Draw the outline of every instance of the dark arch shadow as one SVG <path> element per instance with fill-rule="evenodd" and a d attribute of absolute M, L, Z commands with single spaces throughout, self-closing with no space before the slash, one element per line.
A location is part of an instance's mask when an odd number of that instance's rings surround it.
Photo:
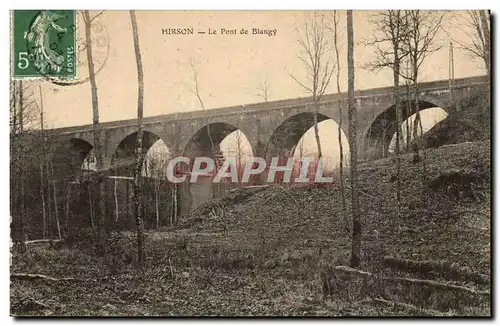
<path fill-rule="evenodd" d="M 79 138 L 71 138 L 69 141 L 59 146 L 55 149 L 52 162 L 54 171 L 58 180 L 59 178 L 75 180 L 79 178 L 82 174 L 81 167 L 86 157 L 92 149 L 94 147 L 88 142 Z"/>
<path fill-rule="evenodd" d="M 137 131 L 128 135 L 123 139 L 120 142 L 114 152 L 111 162 L 111 173 L 117 176 L 127 176 L 131 177 L 134 175 L 135 155 L 135 151 L 137 143 Z M 161 139 L 159 136 L 149 131 L 143 131 L 142 154 L 145 156 L 152 145 Z"/>
<path fill-rule="evenodd" d="M 391 140 L 397 129 L 396 116 L 396 106 L 392 105 L 376 117 L 364 137 L 364 147 L 369 159 L 376 159 L 386 157 L 389 155 L 389 147 Z M 402 122 L 406 121 L 411 116 L 416 113 L 416 101 L 402 101 L 400 105 L 402 114 Z M 422 111 L 426 109 L 439 106 L 427 101 L 420 100 L 418 101 L 419 107 L 419 111 Z"/>
<path fill-rule="evenodd" d="M 215 151 L 220 151 L 220 143 L 230 134 L 239 129 L 231 124 L 220 122 L 214 122 L 206 125 L 198 130 L 190 139 L 183 150 L 183 155 L 189 157 L 204 156 L 209 157 L 213 157 L 214 154 L 212 148 L 212 143 Z M 243 133 L 243 131 L 239 130 Z"/>
<path fill-rule="evenodd" d="M 293 151 L 303 135 L 312 127 L 314 126 L 314 113 L 304 112 L 305 113 L 300 113 L 288 118 L 274 131 L 266 148 L 265 155 L 266 159 L 269 159 L 274 156 L 280 156 L 287 157 L 293 155 Z M 318 112 L 318 123 L 331 119 L 331 118 Z"/>
<path fill-rule="evenodd" d="M 213 184 L 210 176 L 204 177 L 202 176 L 198 178 L 196 183 L 189 183 L 189 177 L 195 157 L 207 157 L 211 158 L 220 166 L 225 158 L 220 146 L 221 142 L 229 135 L 238 129 L 248 140 L 247 135 L 240 129 L 233 125 L 222 122 L 215 122 L 206 125 L 199 129 L 189 140 L 183 150 L 182 156 L 190 158 L 190 167 L 184 167 L 188 172 L 186 181 L 181 186 L 181 215 L 185 215 L 193 208 L 216 196 L 221 196 L 224 192 L 224 185 L 220 183 Z M 250 150 L 253 152 L 252 146 L 249 142 Z"/>

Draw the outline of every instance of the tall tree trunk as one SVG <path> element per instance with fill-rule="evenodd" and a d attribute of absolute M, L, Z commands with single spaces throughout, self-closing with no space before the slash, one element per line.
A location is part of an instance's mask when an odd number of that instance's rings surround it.
<path fill-rule="evenodd" d="M 117 193 L 117 181 L 118 181 L 115 177 L 114 182 L 114 191 L 115 209 L 115 222 L 118 223 L 119 217 L 119 205 Z"/>
<path fill-rule="evenodd" d="M 93 228 L 95 228 L 94 217 L 94 203 L 93 203 L 91 187 L 90 169 L 89 168 L 90 164 L 87 160 L 87 184 L 89 200 L 89 210 L 91 226 Z"/>
<path fill-rule="evenodd" d="M 486 15 L 487 10 L 479 10 L 479 14 L 480 18 L 482 31 L 484 39 L 484 61 L 488 76 L 489 77 L 491 78 L 491 50 L 490 31 L 489 20 L 487 16 Z"/>
<path fill-rule="evenodd" d="M 19 154 L 20 154 L 18 142 L 19 140 L 18 134 L 17 119 L 18 114 L 17 109 L 18 102 L 17 81 L 11 81 L 12 93 L 13 94 L 11 103 L 12 107 L 12 119 L 10 144 L 11 148 L 12 163 L 10 167 L 10 175 L 12 184 L 12 188 L 16 190 L 11 193 L 11 200 L 10 204 L 12 216 L 15 216 L 15 220 L 11 220 L 11 222 L 16 229 L 11 229 L 12 239 L 17 242 L 19 234 L 12 232 L 15 230 L 17 231 L 17 222 L 19 210 L 18 204 L 19 204 L 20 193 L 19 178 L 19 160 L 20 162 Z"/>
<path fill-rule="evenodd" d="M 406 114 L 405 125 L 406 131 L 405 129 L 406 139 L 405 146 L 407 151 L 410 147 L 411 141 L 411 133 L 410 128 L 411 130 L 409 118 L 412 116 L 412 103 L 410 93 L 410 86 L 408 81 L 405 82 L 406 89 L 407 103 L 408 103 L 405 109 Z"/>
<path fill-rule="evenodd" d="M 19 169 L 20 191 L 20 216 L 19 220 L 20 234 L 20 251 L 25 253 L 26 249 L 26 239 L 25 220 L 26 216 L 25 199 L 24 167 L 24 146 L 23 142 L 24 124 L 24 101 L 23 88 L 22 81 L 19 81 L 19 142 Z"/>
<path fill-rule="evenodd" d="M 342 109 L 343 101 L 338 102 L 339 119 L 338 128 L 339 159 L 339 170 L 340 188 L 342 199 L 342 206 L 344 217 L 346 232 L 349 232 L 349 220 L 347 210 L 347 206 L 345 192 L 344 182 L 343 167 L 344 157 L 343 153 L 342 132 L 342 122 L 343 124 Z M 341 95 L 340 82 L 340 58 L 338 42 L 338 28 L 337 11 L 334 11 L 334 20 L 333 24 L 334 32 L 334 45 L 337 68 L 336 71 L 336 81 L 337 91 L 339 95 Z"/>
<path fill-rule="evenodd" d="M 16 91 L 16 86 L 17 82 L 15 80 L 10 84 L 12 85 L 13 103 L 12 102 L 13 109 L 12 128 L 12 135 L 17 135 L 17 115 L 18 117 L 17 109 L 17 105 L 18 101 L 17 96 L 18 91 Z"/>
<path fill-rule="evenodd" d="M 427 179 L 427 175 L 426 156 L 426 151 L 425 147 L 422 147 L 422 153 L 423 157 L 422 161 L 423 169 L 423 177 L 424 183 Z M 422 122 L 420 118 L 419 119 L 420 133 L 420 137 L 418 138 L 422 139 L 423 135 L 423 133 Z"/>
<path fill-rule="evenodd" d="M 127 224 L 132 219 L 131 215 L 130 202 L 130 184 L 128 180 L 126 180 L 126 198 L 125 202 L 126 206 L 126 210 Z"/>
<path fill-rule="evenodd" d="M 450 104 L 449 105 L 451 109 L 451 113 L 455 113 L 457 110 L 455 103 L 454 96 L 454 59 L 453 48 L 453 44 L 450 40 L 449 47 L 449 100 Z"/>
<path fill-rule="evenodd" d="M 340 187 L 342 203 L 342 207 L 344 218 L 345 223 L 346 231 L 349 232 L 349 220 L 348 216 L 346 199 L 345 192 L 344 179 L 343 172 L 344 174 L 343 167 L 344 157 L 343 153 L 342 132 L 342 107 L 340 102 L 338 103 L 339 117 L 338 131 L 339 155 L 339 171 Z"/>
<path fill-rule="evenodd" d="M 52 239 L 53 232 L 52 227 L 52 215 L 53 217 L 52 211 L 52 207 L 51 203 L 52 199 L 52 191 L 50 186 L 51 180 L 50 168 L 49 167 L 50 162 L 47 159 L 45 167 L 46 169 L 47 189 L 47 209 L 48 217 L 47 221 L 48 239 Z"/>
<path fill-rule="evenodd" d="M 58 213 L 58 203 L 57 196 L 56 179 L 55 181 L 54 174 L 53 163 L 52 161 L 50 165 L 51 171 L 51 176 L 53 188 L 54 211 L 54 213 L 56 224 L 58 234 L 58 238 L 61 239 L 61 233 L 59 220 Z"/>
<path fill-rule="evenodd" d="M 172 226 L 177 221 L 178 207 L 178 185 L 177 183 L 173 183 L 172 186 L 173 186 L 172 197 L 172 205 L 171 216 L 170 221 Z"/>
<path fill-rule="evenodd" d="M 384 125 L 382 132 L 382 158 L 385 158 L 386 156 L 386 128 Z"/>
<path fill-rule="evenodd" d="M 93 129 L 94 151 L 96 158 L 96 167 L 98 179 L 99 196 L 98 200 L 99 214 L 97 220 L 100 250 L 105 251 L 105 240 L 104 232 L 105 216 L 106 212 L 105 207 L 105 192 L 102 149 L 101 150 L 100 135 L 99 112 L 99 106 L 97 88 L 95 76 L 95 69 L 93 59 L 92 46 L 92 21 L 88 10 L 83 11 L 85 26 L 86 48 L 89 72 L 89 78 L 91 89 L 92 104 L 93 112 Z"/>
<path fill-rule="evenodd" d="M 42 151 L 42 157 L 40 163 L 40 192 L 42 203 L 42 213 L 43 223 L 42 238 L 46 239 L 47 230 L 46 221 L 47 217 L 46 214 L 45 191 L 44 187 L 45 187 L 43 168 L 44 164 L 47 164 L 46 143 L 45 135 L 44 130 L 44 114 L 43 99 L 43 95 L 41 90 L 41 86 L 39 83 L 40 103 L 40 123 L 41 129 Z"/>
<path fill-rule="evenodd" d="M 71 189 L 71 185 L 69 182 L 66 185 L 65 198 L 65 229 L 66 233 L 65 236 L 67 237 L 69 234 L 69 228 L 70 208 L 70 200 L 71 196 L 70 195 Z"/>
<path fill-rule="evenodd" d="M 376 116 L 375 113 L 375 97 L 372 101 L 372 121 L 375 121 Z M 371 156 L 372 156 L 372 160 L 378 159 L 378 157 L 376 157 L 376 148 L 378 147 L 378 140 L 376 140 L 375 149 L 372 151 L 369 152 L 373 152 L 375 155 L 371 155 L 371 153 L 368 154 Z M 372 127 L 371 129 L 370 127 L 369 134 L 369 139 L 372 139 L 373 133 Z"/>
<path fill-rule="evenodd" d="M 159 226 L 160 215 L 159 214 L 159 189 L 158 180 L 155 180 L 154 186 L 155 192 L 155 204 L 156 222 L 156 228 L 160 227 Z"/>
<path fill-rule="evenodd" d="M 422 139 L 418 135 L 418 129 L 419 123 L 421 126 L 421 119 L 419 106 L 418 85 L 417 79 L 418 77 L 418 72 L 417 70 L 414 74 L 413 78 L 415 98 L 415 108 L 416 114 L 414 122 L 413 133 L 414 142 L 413 146 L 414 150 L 413 161 L 415 163 L 420 161 L 420 157 L 419 152 L 420 144 Z"/>
<path fill-rule="evenodd" d="M 314 123 L 314 130 L 317 147 L 318 153 L 318 159 L 322 158 L 322 150 L 320 140 L 318 124 L 318 102 L 317 104 L 315 99 L 315 104 Z"/>
<path fill-rule="evenodd" d="M 488 77 L 488 88 L 491 88 L 491 37 L 489 21 L 489 10 L 480 10 L 479 13 L 481 22 L 481 26 L 484 40 L 484 56 L 485 66 L 487 71 Z M 487 112 L 491 110 L 491 106 L 490 97 L 488 93 L 487 100 L 487 105 L 483 105 L 483 113 L 484 129 L 486 134 L 490 134 L 490 124 L 487 118 Z M 488 17 L 486 16 L 488 13 Z"/>
<path fill-rule="evenodd" d="M 398 217 L 400 217 L 401 188 L 400 176 L 401 162 L 401 146 L 400 141 L 401 133 L 401 126 L 402 122 L 400 102 L 399 85 L 400 66 L 399 51 L 399 46 L 397 43 L 393 43 L 394 59 L 393 73 L 394 85 L 393 91 L 395 100 L 396 118 L 396 174 L 397 178 L 396 183 L 396 189 L 397 209 Z"/>
<path fill-rule="evenodd" d="M 42 238 L 45 239 L 46 237 L 46 211 L 45 196 L 44 183 L 43 168 L 43 164 L 41 160 L 40 163 L 40 192 L 42 203 L 42 219 L 43 217 L 42 224 Z"/>
<path fill-rule="evenodd" d="M 355 78 L 354 73 L 354 40 L 353 21 L 352 10 L 347 10 L 347 22 L 348 52 L 347 56 L 348 64 L 348 105 L 349 127 L 350 154 L 351 164 L 351 199 L 353 228 L 352 229 L 352 242 L 350 264 L 351 267 L 355 267 L 359 266 L 361 257 L 361 225 L 359 213 L 358 183 L 357 180 L 357 146 L 356 142 L 357 126 L 357 114 L 355 106 L 354 89 L 354 82 Z"/>
<path fill-rule="evenodd" d="M 143 71 L 139 41 L 138 31 L 135 13 L 135 10 L 130 10 L 131 21 L 133 33 L 134 48 L 135 52 L 138 77 L 138 101 L 137 120 L 138 126 L 136 150 L 136 160 L 134 172 L 134 195 L 136 211 L 137 243 L 138 257 L 138 261 L 141 266 L 143 266 L 145 261 L 144 248 L 144 228 L 142 216 L 142 212 L 141 171 L 143 160 L 142 148 L 143 136 L 143 97 L 144 92 Z"/>

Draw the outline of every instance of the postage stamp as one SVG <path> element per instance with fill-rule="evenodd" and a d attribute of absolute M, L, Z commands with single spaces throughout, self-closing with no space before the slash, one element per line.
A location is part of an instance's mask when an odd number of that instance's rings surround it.
<path fill-rule="evenodd" d="M 55 84 L 61 86 L 67 86 L 78 85 L 89 81 L 89 73 L 87 47 L 87 37 L 84 28 L 85 24 L 82 11 L 77 11 L 76 14 L 77 29 L 76 34 L 76 44 L 75 48 L 76 56 L 76 61 L 75 65 L 76 73 L 76 77 L 71 79 L 54 78 L 50 78 L 50 81 Z M 92 13 L 91 33 L 92 59 L 94 66 L 94 72 L 97 76 L 105 65 L 109 55 L 110 45 L 108 31 L 106 26 L 100 14 L 102 11 L 99 13 Z"/>
<path fill-rule="evenodd" d="M 13 10 L 12 15 L 12 75 L 16 78 L 50 78 L 73 79 L 76 77 L 76 56 L 75 52 L 76 42 L 76 18 L 74 10 Z"/>

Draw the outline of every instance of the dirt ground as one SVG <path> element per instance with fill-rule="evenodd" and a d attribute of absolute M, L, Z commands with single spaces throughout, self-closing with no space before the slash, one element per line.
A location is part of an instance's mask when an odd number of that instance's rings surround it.
<path fill-rule="evenodd" d="M 136 266 L 135 238 L 133 231 L 112 233 L 108 241 L 106 257 L 94 255 L 95 230 L 78 230 L 70 246 L 66 245 L 53 249 L 31 245 L 26 253 L 12 252 L 11 281 L 11 315 L 105 315 L 177 316 L 181 315 L 306 316 L 469 315 L 490 316 L 490 296 L 474 293 L 489 290 L 490 284 L 478 284 L 468 279 L 452 280 L 440 274 L 424 276 L 428 280 L 469 289 L 470 298 L 460 294 L 461 306 L 443 305 L 437 290 L 422 286 L 411 290 L 430 298 L 426 307 L 414 306 L 401 290 L 398 294 L 365 290 L 371 287 L 354 277 L 342 280 L 339 289 L 349 283 L 348 292 L 325 291 L 324 275 L 330 266 L 348 265 L 351 236 L 349 213 L 343 211 L 340 191 L 336 183 L 330 188 L 274 186 L 263 189 L 240 190 L 204 205 L 182 220 L 175 228 L 151 230 L 146 235 L 147 262 L 143 271 Z M 384 257 L 422 261 L 428 260 L 451 263 L 474 274 L 490 275 L 490 231 L 491 207 L 490 141 L 443 146 L 426 151 L 425 172 L 423 163 L 412 163 L 412 155 L 403 156 L 401 183 L 403 187 L 401 209 L 399 217 L 396 207 L 394 164 L 390 158 L 362 164 L 360 168 L 362 227 L 362 270 L 389 278 L 424 278 L 415 274 L 385 266 Z M 20 273 L 40 274 L 54 278 L 21 277 Z M 385 282 L 383 287 L 394 287 Z"/>

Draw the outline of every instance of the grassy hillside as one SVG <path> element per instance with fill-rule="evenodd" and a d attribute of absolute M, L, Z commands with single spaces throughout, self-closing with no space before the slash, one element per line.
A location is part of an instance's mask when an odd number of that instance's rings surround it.
<path fill-rule="evenodd" d="M 393 304 L 402 298 L 361 294 L 369 285 L 345 278 L 339 286 L 358 284 L 356 296 L 352 290 L 340 295 L 325 296 L 325 283 L 321 277 L 328 266 L 347 265 L 350 245 L 350 223 L 342 208 L 340 191 L 335 183 L 331 188 L 296 188 L 276 186 L 267 188 L 240 190 L 200 207 L 173 229 L 152 231 L 147 234 L 147 267 L 142 274 L 135 267 L 134 234 L 130 232 L 113 233 L 106 259 L 92 256 L 93 232 L 83 229 L 73 240 L 74 247 L 54 250 L 33 247 L 25 254 L 14 254 L 11 270 L 15 273 L 39 273 L 59 278 L 72 276 L 74 280 L 46 281 L 14 278 L 11 292 L 12 314 L 78 315 L 107 315 L 307 315 L 490 315 L 488 298 L 468 299 L 461 306 L 455 306 L 436 294 L 429 294 L 417 287 L 418 294 L 431 298 L 425 309 Z M 362 270 L 390 277 L 414 278 L 418 276 L 385 266 L 382 257 L 450 262 L 474 272 L 490 275 L 490 191 L 490 141 L 445 146 L 426 151 L 425 178 L 423 163 L 413 164 L 411 154 L 403 156 L 402 177 L 403 191 L 400 217 L 396 209 L 394 165 L 391 158 L 363 164 L 360 168 L 362 227 Z M 469 280 L 450 280 L 438 275 L 429 275 L 430 280 L 467 287 L 474 290 L 489 290 L 489 285 L 479 285 Z"/>
<path fill-rule="evenodd" d="M 459 105 L 462 109 L 455 113 L 453 113 L 447 118 L 441 121 L 425 134 L 423 138 L 426 148 L 434 148 L 448 144 L 456 144 L 466 142 L 472 142 L 490 139 L 491 130 L 490 127 L 491 110 L 489 104 L 490 91 L 486 88 L 484 92 L 480 92 L 475 94 Z"/>

